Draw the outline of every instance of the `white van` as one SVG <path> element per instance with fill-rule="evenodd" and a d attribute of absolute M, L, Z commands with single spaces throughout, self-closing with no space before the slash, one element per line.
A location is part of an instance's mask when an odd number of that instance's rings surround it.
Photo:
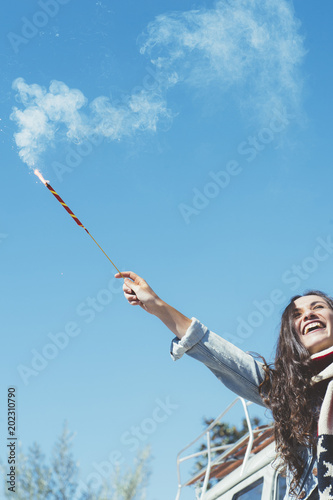
<path fill-rule="evenodd" d="M 253 430 L 247 407 L 252 404 L 239 397 L 208 426 L 204 432 L 177 454 L 178 489 L 176 500 L 180 499 L 183 488 L 194 486 L 197 500 L 282 500 L 286 490 L 286 480 L 276 471 L 276 462 L 273 467 L 272 462 L 276 459 L 273 425 L 259 426 Z M 211 447 L 211 430 L 218 424 L 237 402 L 242 403 L 248 427 L 248 433 L 235 443 L 225 446 Z M 207 466 L 183 482 L 181 480 L 181 465 L 188 460 L 196 460 L 201 456 L 207 456 Z M 204 437 L 206 441 L 206 450 L 188 454 L 189 449 L 201 442 Z M 208 489 L 208 482 L 214 478 L 216 484 Z"/>

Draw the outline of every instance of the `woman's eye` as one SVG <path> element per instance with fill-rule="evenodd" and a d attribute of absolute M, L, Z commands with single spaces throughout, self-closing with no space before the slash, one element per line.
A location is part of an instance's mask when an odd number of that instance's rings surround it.
<path fill-rule="evenodd" d="M 314 308 L 315 309 L 322 308 L 325 306 L 321 305 L 316 305 Z"/>

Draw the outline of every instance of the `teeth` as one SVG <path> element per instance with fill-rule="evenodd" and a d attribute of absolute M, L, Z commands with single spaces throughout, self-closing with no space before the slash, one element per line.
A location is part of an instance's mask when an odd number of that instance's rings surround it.
<path fill-rule="evenodd" d="M 319 322 L 313 322 L 309 324 L 305 327 L 304 331 L 304 335 L 306 335 L 309 331 L 310 329 L 318 327 L 321 328 L 324 326 Z"/>

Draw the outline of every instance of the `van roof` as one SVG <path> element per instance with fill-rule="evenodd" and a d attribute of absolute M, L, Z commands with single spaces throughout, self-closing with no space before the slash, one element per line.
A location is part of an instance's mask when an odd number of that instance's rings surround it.
<path fill-rule="evenodd" d="M 178 489 L 176 500 L 179 500 L 181 491 L 183 487 L 196 484 L 202 491 L 200 498 L 216 498 L 210 495 L 214 490 L 223 488 L 226 483 L 235 485 L 256 471 L 272 462 L 276 457 L 274 439 L 274 424 L 264 425 L 253 428 L 251 420 L 248 412 L 248 408 L 252 403 L 240 397 L 237 397 L 198 437 L 179 452 L 177 458 L 178 484 Z M 242 437 L 236 442 L 231 444 L 219 446 L 215 446 L 211 439 L 211 431 L 226 415 L 238 401 L 243 407 L 248 428 L 248 433 Z M 184 482 L 181 481 L 180 467 L 183 462 L 200 457 L 207 457 L 207 464 L 204 468 L 194 473 Z M 188 454 L 188 451 L 192 446 L 200 442 L 206 436 L 207 445 L 198 452 Z M 208 491 L 208 483 L 213 479 L 219 482 Z M 186 452 L 187 456 L 181 456 Z"/>
<path fill-rule="evenodd" d="M 225 453 L 220 455 L 221 461 L 217 459 L 215 464 L 211 466 L 211 469 L 209 475 L 209 480 L 214 478 L 220 480 L 238 468 L 242 466 L 244 460 L 250 437 L 249 432 L 233 445 L 230 445 L 230 449 Z M 261 451 L 274 441 L 274 431 L 273 426 L 260 426 L 252 430 L 257 435 L 253 441 L 250 456 L 252 457 Z M 191 485 L 204 479 L 206 473 L 207 467 L 205 467 L 194 477 L 186 484 Z"/>

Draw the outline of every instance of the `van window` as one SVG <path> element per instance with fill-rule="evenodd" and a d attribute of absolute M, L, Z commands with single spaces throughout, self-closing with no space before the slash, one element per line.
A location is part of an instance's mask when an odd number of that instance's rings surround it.
<path fill-rule="evenodd" d="M 260 479 L 253 483 L 234 495 L 232 499 L 233 500 L 239 500 L 237 499 L 246 500 L 261 500 L 262 493 L 263 487 L 263 478 L 260 478 Z"/>
<path fill-rule="evenodd" d="M 277 484 L 276 493 L 277 491 L 275 498 L 277 500 L 283 500 L 284 497 L 286 492 L 286 478 L 282 476 L 279 474 L 277 478 Z"/>

